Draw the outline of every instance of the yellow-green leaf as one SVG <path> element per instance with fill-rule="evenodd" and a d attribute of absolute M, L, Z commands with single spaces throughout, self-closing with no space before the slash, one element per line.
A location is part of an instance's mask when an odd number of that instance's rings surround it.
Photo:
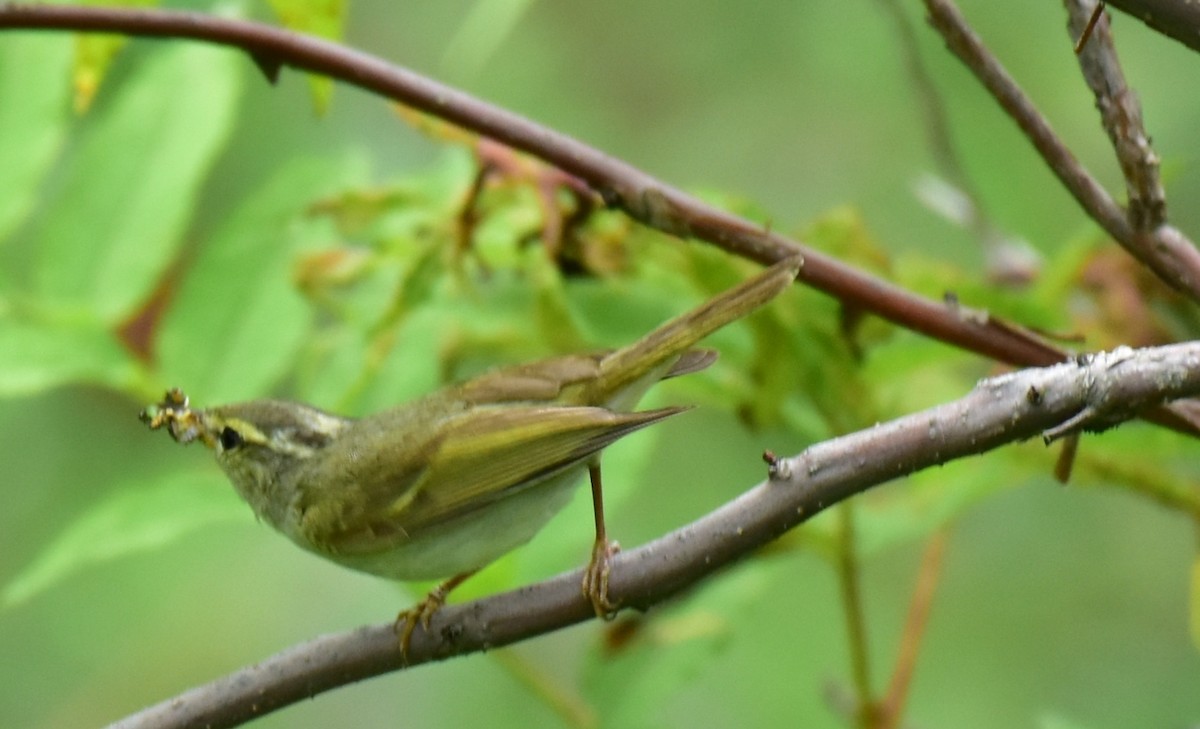
<path fill-rule="evenodd" d="M 74 92 L 74 108 L 79 113 L 86 112 L 90 107 L 103 79 L 116 56 L 129 40 L 127 36 L 113 34 L 90 33 L 77 36 L 72 76 Z M 94 0 L 85 0 L 84 5 L 95 5 L 133 7 L 151 7 L 158 5 L 158 0 L 126 0 L 122 2 L 98 2 Z"/>

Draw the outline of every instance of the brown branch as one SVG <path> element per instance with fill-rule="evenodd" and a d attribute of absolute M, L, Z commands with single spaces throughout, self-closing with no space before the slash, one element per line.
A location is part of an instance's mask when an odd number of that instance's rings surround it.
<path fill-rule="evenodd" d="M 1110 0 L 1105 4 L 1115 7 L 1136 18 L 1140 19 L 1151 28 L 1186 45 L 1196 51 L 1200 51 L 1200 4 L 1186 0 Z"/>
<path fill-rule="evenodd" d="M 1074 36 L 1081 36 L 1090 25 L 1092 29 L 1092 41 L 1084 46 L 1077 55 L 1085 80 L 1095 96 L 1103 126 L 1112 143 L 1126 183 L 1129 221 L 1136 234 L 1150 233 L 1166 222 L 1165 194 L 1159 178 L 1159 161 L 1144 127 L 1140 103 L 1126 83 L 1117 55 L 1106 14 L 1099 12 L 1099 21 L 1092 21 L 1101 6 L 1091 0 L 1063 0 L 1069 15 L 1068 30 Z"/>
<path fill-rule="evenodd" d="M 1137 350 L 1125 348 L 1042 369 L 1024 370 L 983 381 L 959 400 L 813 446 L 793 458 L 775 458 L 770 478 L 699 520 L 643 546 L 618 553 L 613 561 L 609 595 L 625 607 L 646 610 L 745 556 L 832 505 L 876 485 L 930 467 L 1038 435 L 1067 421 L 1078 430 L 1102 430 L 1166 400 L 1200 394 L 1200 342 Z M 234 725 L 339 686 L 403 667 L 392 622 L 321 637 L 124 719 L 113 726 L 139 728 Z M 592 606 L 580 593 L 580 570 L 468 604 L 449 606 L 435 615 L 429 629 L 415 632 L 407 657 L 413 665 L 498 647 L 593 618 Z"/>
<path fill-rule="evenodd" d="M 1123 210 L 1077 160 L 1025 94 L 974 32 L 951 0 L 925 0 L 931 24 L 942 35 L 951 51 L 970 69 L 1021 129 L 1058 178 L 1088 214 L 1125 249 L 1167 283 L 1196 301 L 1200 301 L 1200 251 L 1179 231 L 1164 225 L 1147 234 L 1141 234 L 1132 226 Z"/>
<path fill-rule="evenodd" d="M 286 65 L 331 77 L 374 92 L 529 153 L 584 181 L 609 206 L 620 208 L 639 221 L 670 234 L 701 239 L 737 255 L 768 264 L 800 252 L 806 260 L 798 279 L 859 309 L 863 309 L 899 325 L 962 348 L 1014 365 L 1045 365 L 1064 360 L 1065 353 L 1024 329 L 989 318 L 965 319 L 939 302 L 913 294 L 749 221 L 717 209 L 577 140 L 375 57 L 315 37 L 298 34 L 257 23 L 177 11 L 91 7 L 28 5 L 0 5 L 0 29 L 35 29 L 121 33 L 134 36 L 187 38 L 244 49 L 271 79 Z"/>

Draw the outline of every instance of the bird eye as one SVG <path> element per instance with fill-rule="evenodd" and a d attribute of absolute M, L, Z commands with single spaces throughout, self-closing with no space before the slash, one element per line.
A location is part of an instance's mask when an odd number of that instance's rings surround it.
<path fill-rule="evenodd" d="M 243 438 L 237 431 L 230 427 L 225 426 L 220 434 L 220 443 L 224 451 L 229 451 L 235 449 L 243 443 Z"/>

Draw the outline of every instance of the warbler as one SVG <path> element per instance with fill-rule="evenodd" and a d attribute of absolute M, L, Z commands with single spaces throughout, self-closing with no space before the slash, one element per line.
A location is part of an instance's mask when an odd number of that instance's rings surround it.
<path fill-rule="evenodd" d="M 633 409 L 646 390 L 660 380 L 703 370 L 717 358 L 713 350 L 692 348 L 701 338 L 767 303 L 794 280 L 803 262 L 792 256 L 658 328 L 631 344 L 616 350 L 561 356 L 499 369 L 360 420 L 332 414 L 306 404 L 279 400 L 259 400 L 194 410 L 181 390 L 169 390 L 161 403 L 145 408 L 140 417 L 153 429 L 164 428 L 183 445 L 198 440 L 213 450 L 218 464 L 256 515 L 305 549 L 350 568 L 396 580 L 448 579 L 396 619 L 404 652 L 417 623 L 426 626 L 451 589 L 483 567 L 530 539 L 568 502 L 584 471 L 590 474 L 595 520 L 595 540 L 581 589 L 599 616 L 609 616 L 619 607 L 608 599 L 610 560 L 618 547 L 606 537 L 599 452 L 617 439 L 688 409 L 680 406 L 638 412 Z"/>

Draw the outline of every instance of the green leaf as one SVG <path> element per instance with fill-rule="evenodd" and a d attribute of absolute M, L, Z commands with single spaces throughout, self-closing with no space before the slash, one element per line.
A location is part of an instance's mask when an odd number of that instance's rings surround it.
<path fill-rule="evenodd" d="M 879 275 L 888 275 L 890 271 L 890 261 L 889 254 L 867 227 L 861 212 L 855 206 L 843 205 L 825 211 L 808 225 L 800 237 L 812 245 L 844 262 Z"/>
<path fill-rule="evenodd" d="M 125 46 L 129 39 L 126 35 L 102 33 L 87 33 L 76 36 L 76 50 L 72 72 L 73 83 L 75 91 L 74 108 L 81 113 L 89 109 L 103 79 L 116 56 Z M 84 0 L 83 5 L 104 6 L 121 6 L 135 8 L 157 6 L 157 0 L 127 0 L 123 2 Z"/>
<path fill-rule="evenodd" d="M 73 521 L 23 570 L 8 583 L 0 594 L 0 606 L 11 608 L 40 594 L 72 574 L 94 565 L 136 553 L 157 549 L 191 532 L 221 522 L 247 522 L 247 512 L 231 489 L 222 487 L 219 476 L 208 472 L 204 474 L 181 473 L 169 474 L 149 482 L 132 484 L 107 496 Z"/>
<path fill-rule="evenodd" d="M 446 75 L 451 78 L 462 80 L 474 78 L 487 66 L 498 49 L 512 33 L 516 26 L 532 6 L 532 0 L 477 0 L 467 13 L 454 36 L 446 46 L 441 64 Z"/>
<path fill-rule="evenodd" d="M 85 325 L 53 325 L 24 323 L 8 318 L 0 318 L 0 365 L 0 397 L 28 396 L 59 385 L 72 382 L 102 383 L 121 388 L 134 380 L 139 367 L 132 356 L 123 349 L 108 331 Z"/>
<path fill-rule="evenodd" d="M 332 368 L 321 378 L 328 392 L 331 385 L 339 394 L 335 401 L 342 410 L 364 411 L 384 409 L 431 391 L 441 384 L 448 369 L 445 363 L 444 333 L 455 329 L 457 317 L 463 314 L 461 306 L 450 316 L 429 303 L 447 275 L 441 250 L 434 244 L 413 256 L 404 272 L 391 267 L 375 284 L 388 280 L 387 303 L 369 310 L 360 308 L 358 320 L 362 344 L 358 347 L 357 372 L 339 381 L 329 379 L 340 370 Z M 343 367 L 353 363 L 348 357 L 338 357 Z M 356 303 L 361 307 L 368 300 L 365 296 Z M 347 323 L 352 329 L 356 324 L 352 321 Z"/>
<path fill-rule="evenodd" d="M 169 383 L 176 383 L 201 401 L 214 403 L 260 396 L 291 366 L 297 349 L 309 327 L 309 306 L 293 284 L 292 268 L 296 251 L 327 245 L 335 237 L 332 222 L 304 215 L 308 203 L 360 176 L 361 164 L 344 161 L 305 160 L 286 165 L 216 231 L 187 272 L 175 299 L 165 315 L 158 341 L 160 371 Z"/>
<path fill-rule="evenodd" d="M 13 34 L 0 43 L 0 99 L 7 100 L 0 105 L 0 158 L 3 162 L 3 172 L 0 176 L 0 243 L 4 240 L 26 216 L 33 205 L 40 184 L 62 144 L 67 118 L 68 87 L 65 82 L 70 56 L 69 39 L 42 35 Z"/>
<path fill-rule="evenodd" d="M 146 60 L 119 89 L 119 95 L 81 135 L 78 148 L 65 167 L 61 192 L 46 212 L 34 249 L 40 254 L 33 274 L 41 295 L 68 307 L 89 309 L 99 318 L 112 324 L 147 296 L 176 251 L 201 181 L 223 146 L 232 127 L 240 82 L 238 55 L 202 45 L 181 43 L 165 46 L 163 51 Z"/>

